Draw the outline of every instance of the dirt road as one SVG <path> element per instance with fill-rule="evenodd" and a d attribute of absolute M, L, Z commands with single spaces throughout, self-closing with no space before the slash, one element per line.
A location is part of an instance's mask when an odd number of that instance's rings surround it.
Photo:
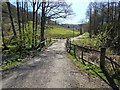
<path fill-rule="evenodd" d="M 3 72 L 3 79 L 2 84 L 3 88 L 78 88 L 76 87 L 83 88 L 103 88 L 110 87 L 101 80 L 97 78 L 93 78 L 88 76 L 87 74 L 79 70 L 76 66 L 72 64 L 71 60 L 69 60 L 66 56 L 65 44 L 65 40 L 58 40 L 58 41 L 49 47 L 42 53 L 35 57 L 30 59 L 24 63 L 20 65 L 13 69 L 9 70 Z M 89 79 L 90 78 L 90 81 Z"/>

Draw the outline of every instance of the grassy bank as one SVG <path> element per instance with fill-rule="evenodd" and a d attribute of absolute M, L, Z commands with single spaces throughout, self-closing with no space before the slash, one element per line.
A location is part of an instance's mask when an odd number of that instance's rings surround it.
<path fill-rule="evenodd" d="M 74 65 L 75 65 L 81 70 L 89 74 L 90 75 L 92 75 L 94 77 L 98 77 L 99 74 L 102 78 L 106 79 L 103 73 L 102 72 L 102 71 L 98 66 L 87 63 L 84 64 L 86 65 L 83 64 L 81 59 L 76 59 L 74 56 L 72 50 L 70 55 L 70 53 L 67 53 L 67 57 L 71 60 Z"/>
<path fill-rule="evenodd" d="M 89 33 L 84 33 L 80 39 L 79 40 L 75 40 L 71 43 L 82 46 L 90 48 L 88 47 L 90 47 L 94 49 L 99 50 L 103 47 L 100 42 L 99 38 L 95 37 L 93 38 L 89 38 Z M 113 53 L 110 49 L 111 48 L 106 48 L 106 54 L 109 55 Z"/>
<path fill-rule="evenodd" d="M 51 28 L 46 29 L 45 32 L 45 37 L 48 37 L 49 39 L 49 37 L 57 39 L 63 39 L 73 37 L 73 30 L 68 29 L 60 26 L 56 26 L 55 25 L 51 26 L 48 26 Z M 79 34 L 79 32 L 78 31 L 74 31 L 74 36 L 78 36 Z"/>
<path fill-rule="evenodd" d="M 22 63 L 27 60 L 29 59 L 27 58 L 33 57 L 39 55 L 40 52 L 44 50 L 44 48 L 41 50 L 34 50 L 23 52 L 22 56 L 20 57 L 19 58 L 19 53 L 8 53 L 11 51 L 6 51 L 6 53 L 4 52 L 6 54 L 3 54 L 7 56 L 10 55 L 15 57 L 11 57 L 11 60 L 9 57 L 8 60 L 2 60 L 2 62 L 0 66 L 0 68 L 2 68 L 4 70 L 14 67 Z M 44 47 L 46 47 L 54 43 L 55 42 L 57 41 L 55 40 L 51 40 L 51 42 L 45 44 L 47 45 Z"/>

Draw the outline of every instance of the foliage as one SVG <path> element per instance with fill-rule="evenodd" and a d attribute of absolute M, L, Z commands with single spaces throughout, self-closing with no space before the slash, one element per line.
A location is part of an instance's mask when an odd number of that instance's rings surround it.
<path fill-rule="evenodd" d="M 11 61 L 10 59 L 8 63 L 8 61 L 3 61 L 1 65 L 0 66 L 3 70 L 6 69 L 8 69 L 19 64 L 25 60 L 23 59 L 15 59 Z"/>
<path fill-rule="evenodd" d="M 99 43 L 99 46 L 109 48 L 115 53 L 120 54 L 120 49 L 119 44 L 120 46 L 120 39 L 119 41 L 120 37 L 119 32 L 120 24 L 114 25 L 111 23 L 108 24 L 103 26 L 100 30 L 102 30 L 102 31 L 98 36 L 97 38 L 100 40 L 96 43 Z"/>
<path fill-rule="evenodd" d="M 89 38 L 89 33 L 84 33 L 80 38 L 79 40 L 74 40 L 72 43 L 83 46 L 86 46 L 95 48 L 99 49 L 98 43 L 99 39 L 95 38 Z"/>
<path fill-rule="evenodd" d="M 110 49 L 114 54 L 119 54 L 120 56 L 120 29 L 119 31 L 120 27 L 120 10 L 119 12 L 120 6 L 120 1 L 112 2 L 110 1 L 106 2 L 102 1 L 104 2 L 90 2 L 90 3 L 87 10 L 86 15 L 89 20 L 88 19 L 88 23 L 86 23 L 86 26 L 90 34 L 90 37 L 92 33 L 92 36 L 97 37 L 97 43 L 98 47 L 105 47 Z M 89 24 L 89 28 L 88 26 Z"/>
<path fill-rule="evenodd" d="M 89 35 L 88 33 L 84 33 L 79 40 L 75 40 L 71 43 L 78 45 L 86 47 L 95 49 L 99 50 L 103 47 L 105 47 L 105 43 L 103 43 L 104 41 L 103 36 L 99 35 L 95 38 L 89 38 L 88 39 Z M 110 49 L 112 48 L 106 47 L 106 54 L 108 55 L 113 54 L 113 51 Z M 105 33 L 104 34 L 105 36 Z M 105 37 L 106 39 L 106 36 Z"/>
<path fill-rule="evenodd" d="M 89 38 L 89 34 L 90 33 L 86 32 L 81 36 L 81 39 L 84 39 Z"/>

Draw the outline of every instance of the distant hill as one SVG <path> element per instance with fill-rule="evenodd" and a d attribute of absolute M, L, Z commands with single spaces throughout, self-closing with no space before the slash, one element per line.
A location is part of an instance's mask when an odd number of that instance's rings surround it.
<path fill-rule="evenodd" d="M 6 23 L 6 22 L 3 21 L 9 20 L 9 13 L 8 9 L 7 4 L 6 2 L 2 2 L 2 14 L 3 22 Z M 11 14 L 14 19 L 17 18 L 17 7 L 14 5 L 10 3 Z M 28 16 L 29 16 L 28 18 L 31 22 L 32 18 L 32 12 L 28 12 Z M 22 12 L 21 8 L 20 11 L 20 17 L 22 13 Z M 26 10 L 25 12 L 27 12 Z"/>
<path fill-rule="evenodd" d="M 81 26 L 81 25 L 84 26 L 86 24 L 61 24 L 61 26 L 64 26 L 62 27 L 73 29 L 74 27 L 75 30 L 79 30 Z"/>
<path fill-rule="evenodd" d="M 9 17 L 9 14 L 7 4 L 6 2 L 2 2 L 2 17 Z M 11 13 L 13 17 L 16 17 L 17 16 L 16 12 L 17 13 L 16 7 L 10 3 Z"/>
<path fill-rule="evenodd" d="M 64 26 L 62 27 L 73 29 L 73 28 L 77 30 L 81 27 L 80 26 L 79 24 L 61 24 L 61 26 Z"/>

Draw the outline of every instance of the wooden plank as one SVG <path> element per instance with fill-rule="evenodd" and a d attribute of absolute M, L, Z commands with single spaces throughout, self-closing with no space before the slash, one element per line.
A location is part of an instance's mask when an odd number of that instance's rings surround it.
<path fill-rule="evenodd" d="M 78 45 L 72 44 L 70 44 L 74 46 L 74 45 L 78 48 L 84 50 L 84 53 L 86 51 L 87 52 L 92 51 L 100 53 L 100 51 L 93 49 L 86 48 Z"/>
<path fill-rule="evenodd" d="M 106 56 L 105 57 L 106 59 L 113 63 L 119 67 L 120 67 L 120 65 L 114 61 L 110 58 Z"/>

